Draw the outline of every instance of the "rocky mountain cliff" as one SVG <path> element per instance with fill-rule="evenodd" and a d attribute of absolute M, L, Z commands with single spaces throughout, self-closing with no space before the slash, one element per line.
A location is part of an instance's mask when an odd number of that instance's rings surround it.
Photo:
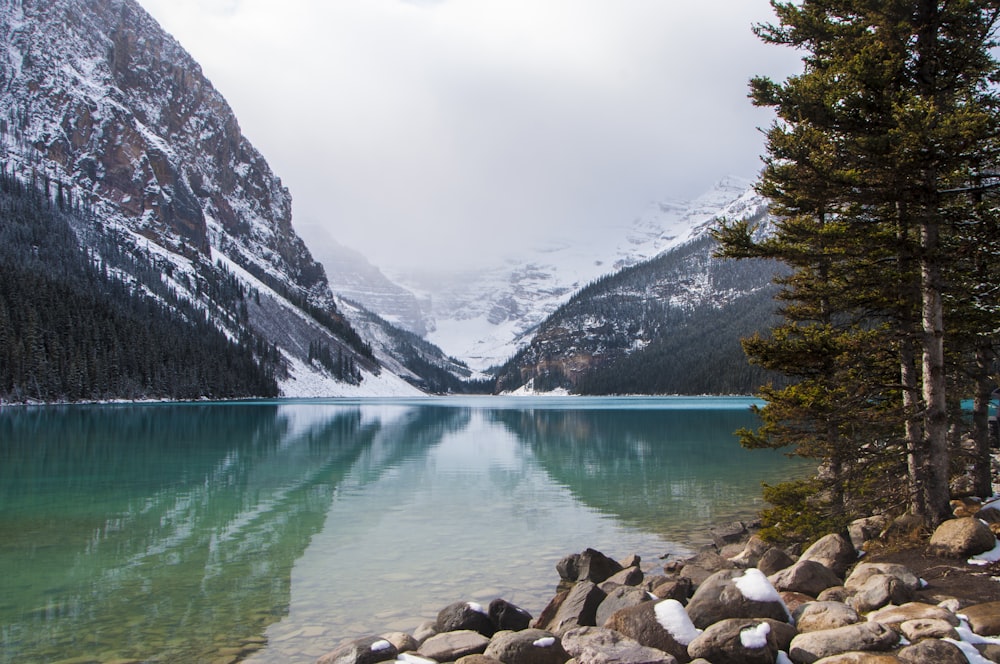
<path fill-rule="evenodd" d="M 771 281 L 781 266 L 764 260 L 737 261 L 714 258 L 716 244 L 707 231 L 718 216 L 748 219 L 758 224 L 758 233 L 767 233 L 770 222 L 765 201 L 749 192 L 735 203 L 716 211 L 712 219 L 695 226 L 685 241 L 651 259 L 607 275 L 586 286 L 540 324 L 527 345 L 498 371 L 496 391 L 530 393 L 560 390 L 588 394 L 706 394 L 748 394 L 767 378 L 759 368 L 748 365 L 738 340 L 773 323 L 775 288 Z"/>
<path fill-rule="evenodd" d="M 611 273 L 646 261 L 701 235 L 718 216 L 740 217 L 758 213 L 765 203 L 752 192 L 752 181 L 728 176 L 693 201 L 670 200 L 654 202 L 629 222 L 607 224 L 599 228 L 582 228 L 570 238 L 542 243 L 525 242 L 521 255 L 498 264 L 485 264 L 476 270 L 457 273 L 444 266 L 418 271 L 396 272 L 378 270 L 357 256 L 349 263 L 343 251 L 335 253 L 330 250 L 318 256 L 327 268 L 334 291 L 350 293 L 349 297 L 396 324 L 433 342 L 475 370 L 483 371 L 501 365 L 528 343 L 540 324 L 584 286 Z M 335 264 L 353 266 L 348 270 L 333 268 Z"/>
<path fill-rule="evenodd" d="M 389 394 L 417 393 L 412 387 L 381 369 L 370 344 L 360 337 L 340 310 L 323 271 L 292 227 L 292 197 L 262 156 L 243 135 L 232 110 L 187 52 L 133 0 L 14 0 L 0 3 L 0 159 L 6 172 L 47 192 L 49 198 L 86 211 L 93 224 L 75 229 L 84 247 L 96 247 L 98 237 L 113 232 L 123 250 L 142 253 L 155 263 L 170 290 L 212 314 L 214 324 L 235 339 L 240 334 L 232 304 L 218 300 L 212 284 L 234 278 L 244 292 L 256 294 L 242 301 L 248 326 L 282 354 L 279 385 L 284 395 Z M 330 370 L 330 362 L 317 362 L 317 348 L 323 357 L 349 358 L 350 372 Z"/>

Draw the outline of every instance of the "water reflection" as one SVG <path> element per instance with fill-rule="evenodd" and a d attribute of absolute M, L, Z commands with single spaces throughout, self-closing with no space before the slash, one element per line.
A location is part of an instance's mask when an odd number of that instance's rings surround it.
<path fill-rule="evenodd" d="M 691 543 L 708 541 L 707 526 L 755 516 L 762 505 L 759 497 L 761 481 L 774 482 L 789 478 L 789 473 L 803 466 L 783 458 L 778 452 L 742 450 L 732 433 L 739 428 L 755 426 L 755 416 L 746 408 L 715 410 L 695 409 L 634 410 L 595 409 L 583 410 L 543 409 L 492 411 L 493 419 L 519 434 L 523 442 L 553 479 L 568 488 L 579 501 L 640 529 L 661 534 L 666 538 Z"/>
<path fill-rule="evenodd" d="M 55 660 L 74 655 L 93 655 L 96 661 L 132 657 L 194 662 L 213 652 L 249 647 L 288 602 L 291 568 L 322 524 L 341 479 L 370 445 L 379 428 L 379 420 L 364 422 L 357 410 L 327 411 L 304 424 L 301 415 L 275 406 L 179 406 L 80 407 L 53 409 L 13 409 L 0 416 L 0 570 L 0 621 L 3 625 L 0 661 Z"/>
<path fill-rule="evenodd" d="M 583 400 L 532 402 L 497 399 L 407 402 L 308 402 L 0 408 L 0 662 L 89 660 L 308 662 L 343 639 L 386 628 L 409 629 L 457 598 L 486 602 L 499 595 L 537 612 L 552 593 L 556 560 L 591 545 L 617 556 L 637 551 L 653 561 L 711 518 L 734 513 L 759 494 L 759 480 L 788 476 L 782 458 L 741 452 L 730 431 L 749 424 L 747 410 L 673 411 L 661 401 Z"/>

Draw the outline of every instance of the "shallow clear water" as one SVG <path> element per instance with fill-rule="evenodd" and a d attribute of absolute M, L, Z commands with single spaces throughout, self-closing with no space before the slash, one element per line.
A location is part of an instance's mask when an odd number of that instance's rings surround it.
<path fill-rule="evenodd" d="M 801 472 L 803 466 L 777 453 L 741 450 L 731 432 L 756 423 L 747 399 L 701 398 L 538 399 L 468 398 L 444 399 L 24 407 L 0 409 L 0 662 L 46 661 L 309 662 L 347 638 L 391 630 L 409 631 L 452 601 L 505 598 L 538 615 L 559 581 L 554 565 L 563 556 L 592 546 L 616 558 L 639 552 L 648 571 L 656 572 L 665 554 L 683 554 L 707 538 L 706 526 L 751 516 L 760 508 L 760 481 L 776 482 Z"/>

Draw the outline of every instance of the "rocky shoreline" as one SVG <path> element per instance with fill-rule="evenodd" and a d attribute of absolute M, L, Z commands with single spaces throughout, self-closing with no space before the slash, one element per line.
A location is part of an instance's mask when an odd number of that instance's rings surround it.
<path fill-rule="evenodd" d="M 349 640 L 317 660 L 317 664 L 373 664 L 384 662 L 483 664 L 779 664 L 917 663 L 952 664 L 1000 662 L 1000 561 L 996 532 L 1000 532 L 1000 501 L 983 505 L 971 501 L 954 503 L 956 518 L 946 521 L 929 539 L 922 538 L 906 520 L 863 519 L 852 524 L 848 537 L 831 533 L 800 554 L 768 545 L 742 522 L 711 530 L 714 543 L 688 559 L 646 565 L 635 555 L 619 562 L 593 549 L 564 557 L 557 565 L 558 592 L 537 616 L 499 597 L 486 606 L 464 600 L 451 604 L 411 633 L 395 632 Z"/>

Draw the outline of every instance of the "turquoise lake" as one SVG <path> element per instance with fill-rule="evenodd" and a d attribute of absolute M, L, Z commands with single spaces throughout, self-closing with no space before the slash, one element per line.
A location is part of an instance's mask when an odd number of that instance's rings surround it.
<path fill-rule="evenodd" d="M 345 639 L 389 631 L 410 631 L 459 599 L 484 603 L 501 596 L 537 615 L 555 591 L 558 559 L 592 546 L 618 559 L 638 552 L 648 573 L 658 573 L 665 556 L 684 555 L 708 540 L 707 526 L 752 517 L 761 508 L 760 482 L 778 482 L 802 473 L 807 467 L 776 452 L 741 450 L 732 432 L 757 425 L 748 399 L 730 398 L 478 398 L 399 400 L 283 400 L 266 402 L 0 407 L 0 662 L 311 662 Z"/>

